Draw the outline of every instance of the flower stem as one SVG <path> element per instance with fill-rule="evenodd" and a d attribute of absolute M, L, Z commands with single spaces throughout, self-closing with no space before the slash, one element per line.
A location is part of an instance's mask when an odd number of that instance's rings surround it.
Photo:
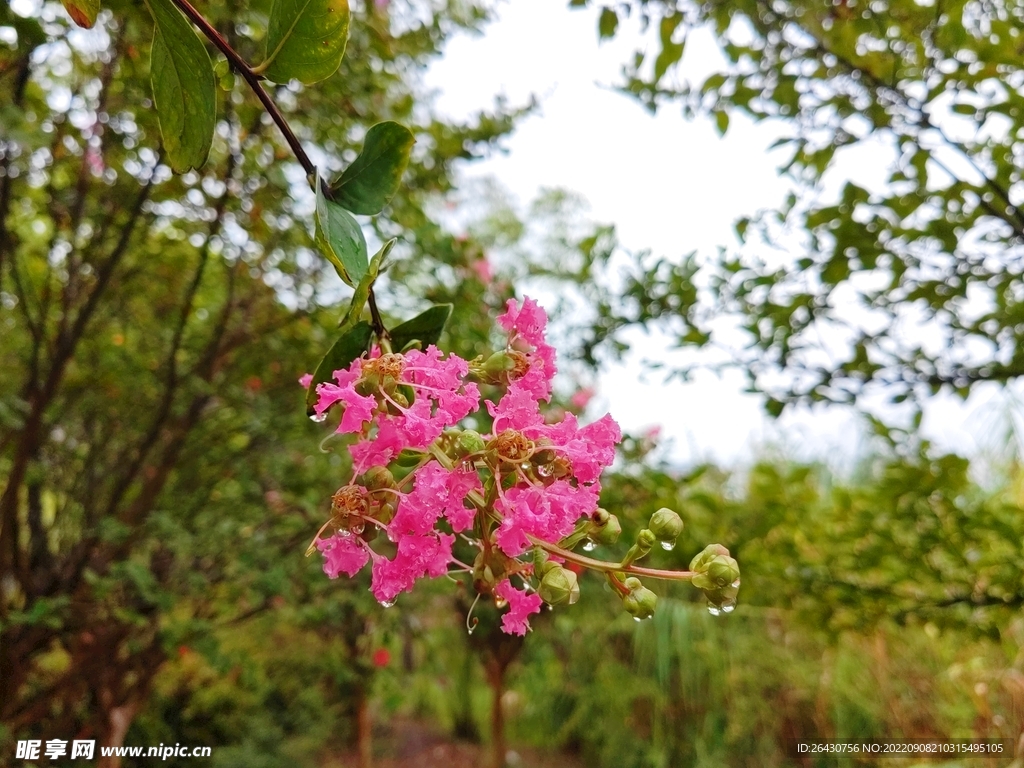
<path fill-rule="evenodd" d="M 590 569 L 608 573 L 623 573 L 665 580 L 680 581 L 689 581 L 697 574 L 692 571 L 682 571 L 655 569 L 619 563 L 613 563 L 584 556 L 555 545 L 528 534 L 527 536 L 533 545 L 564 559 Z"/>

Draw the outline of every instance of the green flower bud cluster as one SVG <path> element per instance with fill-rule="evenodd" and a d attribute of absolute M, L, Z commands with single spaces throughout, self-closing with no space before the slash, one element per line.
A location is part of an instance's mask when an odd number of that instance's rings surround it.
<path fill-rule="evenodd" d="M 740 573 L 737 561 L 730 556 L 728 549 L 719 544 L 712 544 L 707 547 L 690 562 L 690 570 L 696 573 L 690 583 L 703 591 L 708 601 L 709 611 L 714 614 L 731 612 L 735 608 L 737 595 L 740 585 Z"/>
<path fill-rule="evenodd" d="M 481 453 L 485 450 L 486 444 L 482 436 L 474 430 L 466 430 L 460 431 L 457 435 L 453 435 L 453 440 L 451 444 L 451 453 L 454 458 L 461 459 L 471 455 Z"/>
<path fill-rule="evenodd" d="M 655 611 L 657 603 L 657 597 L 655 593 L 643 586 L 639 579 L 635 577 L 627 577 L 624 582 L 624 586 L 629 590 L 627 594 L 623 596 L 623 605 L 626 610 L 635 620 L 639 621 L 652 617 Z"/>

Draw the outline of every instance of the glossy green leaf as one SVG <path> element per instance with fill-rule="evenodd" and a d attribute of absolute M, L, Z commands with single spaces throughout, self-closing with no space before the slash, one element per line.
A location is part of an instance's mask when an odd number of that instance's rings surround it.
<path fill-rule="evenodd" d="M 167 161 L 174 171 L 183 172 L 203 165 L 209 153 L 216 122 L 216 89 L 214 73 L 207 50 L 183 15 L 167 0 L 146 0 L 155 23 L 151 62 L 151 79 L 153 94 Z"/>
<path fill-rule="evenodd" d="M 347 0 L 274 0 L 267 29 L 267 58 L 254 70 L 274 82 L 285 83 L 293 79 L 309 84 L 324 80 L 336 72 L 342 60 L 348 39 L 350 14 Z"/>
<path fill-rule="evenodd" d="M 372 332 L 371 326 L 366 321 L 359 321 L 340 336 L 316 368 L 306 395 L 307 414 L 312 414 L 317 398 L 316 388 L 321 383 L 329 381 L 332 377 L 334 371 L 348 368 L 352 362 L 367 351 Z"/>
<path fill-rule="evenodd" d="M 402 176 L 409 161 L 411 150 L 415 140 L 413 134 L 405 127 L 395 122 L 388 121 L 374 125 L 367 133 L 362 150 L 357 158 L 342 174 L 332 188 L 334 199 L 347 210 L 362 215 L 376 215 L 385 207 L 398 190 Z"/>
<path fill-rule="evenodd" d="M 403 350 L 411 343 L 417 341 L 421 342 L 423 347 L 436 344 L 453 310 L 453 305 L 449 304 L 434 305 L 415 317 L 397 326 L 389 332 L 394 350 Z"/>
<path fill-rule="evenodd" d="M 352 215 L 336 202 L 328 200 L 318 179 L 317 186 L 315 223 L 317 243 L 324 255 L 334 266 L 342 280 L 351 286 L 355 286 L 366 275 L 368 267 L 367 245 L 362 230 Z"/>
<path fill-rule="evenodd" d="M 99 0 L 61 0 L 64 7 L 76 25 L 85 28 L 92 28 L 95 22 L 101 7 Z"/>

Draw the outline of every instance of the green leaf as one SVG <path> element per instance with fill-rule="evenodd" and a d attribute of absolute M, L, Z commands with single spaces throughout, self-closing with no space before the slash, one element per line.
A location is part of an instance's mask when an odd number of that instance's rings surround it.
<path fill-rule="evenodd" d="M 342 280 L 351 286 L 355 286 L 367 273 L 368 265 L 367 245 L 361 228 L 352 215 L 336 202 L 328 200 L 324 192 L 323 186 L 318 176 L 317 183 L 315 224 L 317 243 L 324 255 L 334 266 Z"/>
<path fill-rule="evenodd" d="M 614 36 L 618 25 L 618 17 L 614 10 L 605 6 L 601 11 L 598 26 L 600 39 L 610 38 Z"/>
<path fill-rule="evenodd" d="M 374 125 L 367 133 L 362 151 L 352 164 L 344 171 L 332 188 L 333 197 L 338 203 L 351 212 L 362 215 L 376 215 L 385 207 L 397 191 L 410 157 L 411 149 L 415 140 L 413 134 L 405 127 L 395 122 L 388 121 Z"/>
<path fill-rule="evenodd" d="M 318 384 L 329 381 L 333 376 L 334 371 L 348 368 L 354 360 L 363 355 L 367 350 L 372 333 L 370 324 L 361 320 L 340 336 L 316 368 L 306 395 L 306 402 L 307 414 L 312 415 L 318 398 L 316 391 Z"/>
<path fill-rule="evenodd" d="M 64 7 L 76 25 L 88 29 L 94 25 L 100 9 L 100 4 L 99 0 L 61 0 Z"/>
<path fill-rule="evenodd" d="M 253 70 L 276 83 L 286 83 L 294 78 L 308 85 L 323 80 L 334 74 L 339 67 L 345 51 L 349 30 L 349 8 L 347 0 L 274 0 L 267 29 L 267 59 Z"/>
<path fill-rule="evenodd" d="M 417 341 L 421 342 L 423 347 L 436 344 L 453 310 L 453 305 L 449 304 L 435 305 L 413 318 L 397 326 L 389 332 L 394 350 L 403 350 L 411 343 Z"/>
<path fill-rule="evenodd" d="M 720 136 L 724 136 L 727 131 L 729 124 L 729 114 L 724 110 L 716 110 L 714 114 L 715 115 L 716 127 L 717 131 Z"/>
<path fill-rule="evenodd" d="M 151 62 L 151 80 L 155 105 L 168 164 L 178 173 L 203 165 L 209 153 L 216 122 L 216 88 L 213 68 L 206 49 L 182 14 L 167 0 L 146 0 L 155 23 Z"/>

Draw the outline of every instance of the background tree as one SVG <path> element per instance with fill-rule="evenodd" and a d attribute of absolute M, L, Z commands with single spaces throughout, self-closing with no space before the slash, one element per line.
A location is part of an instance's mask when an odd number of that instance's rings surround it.
<path fill-rule="evenodd" d="M 335 488 L 338 465 L 314 454 L 295 379 L 326 350 L 333 320 L 319 309 L 342 296 L 313 247 L 309 224 L 313 201 L 281 135 L 222 60 L 216 97 L 220 116 L 204 169 L 172 176 L 149 97 L 151 17 L 138 7 L 113 3 L 90 32 L 72 31 L 62 10 L 43 4 L 28 18 L 0 8 L 0 93 L 4 93 L 0 159 L 0 295 L 3 305 L 0 459 L 0 715 L 8 736 L 91 734 L 110 746 L 120 744 L 170 652 L 224 626 L 237 627 L 277 605 L 276 597 L 302 595 L 305 577 L 319 570 L 314 562 L 281 556 L 307 544 L 315 512 Z M 464 124 L 443 123 L 420 101 L 412 71 L 437 52 L 450 32 L 482 21 L 481 8 L 463 4 L 458 11 L 389 11 L 370 4 L 356 17 L 341 73 L 312 90 L 289 85 L 276 89 L 277 103 L 300 138 L 322 147 L 325 171 L 350 161 L 370 122 L 394 116 L 408 121 L 421 142 L 412 161 L 408 191 L 374 227 L 402 232 L 400 251 L 428 272 L 427 255 L 462 270 L 475 255 L 432 224 L 423 207 L 431 196 L 449 188 L 453 161 L 471 157 L 511 128 L 514 111 L 502 108 Z M 228 4 L 212 9 L 210 20 L 223 37 L 246 49 L 266 29 L 267 7 Z"/>
<path fill-rule="evenodd" d="M 747 247 L 721 259 L 641 259 L 634 265 L 623 300 L 605 308 L 594 337 L 631 325 L 657 323 L 672 329 L 682 345 L 715 346 L 714 317 L 731 316 L 743 328 L 748 345 L 732 353 L 774 413 L 793 402 L 872 402 L 872 398 L 917 399 L 945 389 L 964 397 L 977 382 L 1008 382 L 1022 373 L 1021 281 L 1020 134 L 1023 123 L 1019 43 L 1022 10 L 1012 3 L 965 0 L 954 2 L 752 0 L 698 3 L 687 0 L 648 0 L 603 4 L 575 0 L 571 5 L 599 7 L 599 33 L 606 38 L 627 22 L 649 30 L 651 45 L 626 66 L 622 89 L 653 111 L 677 102 L 687 114 L 711 116 L 724 134 L 734 113 L 778 125 L 784 168 L 797 188 L 780 209 L 738 221 L 736 231 Z M 727 64 L 699 83 L 686 78 L 686 39 L 700 30 L 712 33 Z M 888 168 L 884 184 L 843 175 L 858 167 Z"/>

